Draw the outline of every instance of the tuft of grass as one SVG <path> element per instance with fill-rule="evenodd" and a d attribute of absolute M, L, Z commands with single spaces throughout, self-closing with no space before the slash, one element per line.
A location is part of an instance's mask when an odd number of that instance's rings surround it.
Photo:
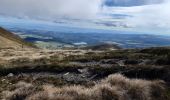
<path fill-rule="evenodd" d="M 165 92 L 164 82 L 162 81 L 150 81 L 133 79 L 129 79 L 119 74 L 113 74 L 115 75 L 110 75 L 109 77 L 98 82 L 93 86 L 91 87 L 86 87 L 78 85 L 70 86 L 57 87 L 50 85 L 43 85 L 42 84 L 41 89 L 37 89 L 37 86 L 32 84 L 28 83 L 19 82 L 18 84 L 14 85 L 12 90 L 3 92 L 3 96 L 2 94 L 3 99 L 12 100 L 166 100 L 165 96 L 166 90 Z"/>

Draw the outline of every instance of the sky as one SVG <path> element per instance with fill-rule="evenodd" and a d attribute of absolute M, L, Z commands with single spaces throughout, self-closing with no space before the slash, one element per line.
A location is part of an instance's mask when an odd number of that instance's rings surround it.
<path fill-rule="evenodd" d="M 58 24 L 64 24 L 69 26 L 86 27 L 104 29 L 114 30 L 116 29 L 118 30 L 123 29 L 127 30 L 148 31 L 158 31 L 164 34 L 165 33 L 170 34 L 170 0 L 0 0 L 0 15 L 1 17 L 8 16 L 8 18 L 15 18 L 29 20 L 37 20 L 46 21 Z"/>

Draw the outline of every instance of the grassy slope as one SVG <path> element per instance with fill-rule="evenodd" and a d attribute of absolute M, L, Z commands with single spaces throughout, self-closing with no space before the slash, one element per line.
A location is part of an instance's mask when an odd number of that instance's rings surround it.
<path fill-rule="evenodd" d="M 0 46 L 3 48 L 3 47 L 7 47 L 8 44 L 9 46 L 8 47 L 12 46 L 13 47 L 18 46 L 16 47 L 20 46 L 23 47 L 21 46 L 31 47 L 35 47 L 33 44 L 26 42 L 18 36 L 0 27 L 0 34 L 1 42 L 0 40 L 1 44 Z"/>
<path fill-rule="evenodd" d="M 1 82 L 0 92 L 5 90 L 9 90 L 17 85 L 19 81 L 23 81 L 33 85 L 33 90 L 32 87 L 29 90 L 38 95 L 36 98 L 39 98 L 42 92 L 42 94 L 51 91 L 45 91 L 47 90 L 42 88 L 44 84 L 55 85 L 54 91 L 59 90 L 63 93 L 65 97 L 70 96 L 70 94 L 64 94 L 68 92 L 65 88 L 70 88 L 74 90 L 75 96 L 78 90 L 79 91 L 83 90 L 82 87 L 87 86 L 94 86 L 95 87 L 89 88 L 85 88 L 90 94 L 98 93 L 100 94 L 95 94 L 96 97 L 101 96 L 106 96 L 104 95 L 100 95 L 106 92 L 109 94 L 109 97 L 115 97 L 119 96 L 119 93 L 125 93 L 124 95 L 130 96 L 130 99 L 124 99 L 127 100 L 132 100 L 132 97 L 134 100 L 150 100 L 143 97 L 145 96 L 145 92 L 143 90 L 144 87 L 149 87 L 145 90 L 147 91 L 148 88 L 152 88 L 151 90 L 153 98 L 158 98 L 156 99 L 149 99 L 152 100 L 168 100 L 170 99 L 162 99 L 162 95 L 166 96 L 170 96 L 169 89 L 164 95 L 164 92 L 160 93 L 161 89 L 164 89 L 164 84 L 156 85 L 157 81 L 152 80 L 162 80 L 169 86 L 165 88 L 170 87 L 170 82 L 169 78 L 170 74 L 170 59 L 169 61 L 170 48 L 148 48 L 150 49 L 134 50 L 121 50 L 111 51 L 97 52 L 89 51 L 91 52 L 83 51 L 63 51 L 65 50 L 57 51 L 37 51 L 39 50 L 31 51 L 5 51 L 1 50 L 0 57 L 2 56 L 1 60 L 9 59 L 7 64 L 1 65 L 0 72 L 1 77 L 0 78 Z M 131 80 L 123 78 L 123 80 L 120 78 L 122 87 L 128 85 L 133 86 L 124 91 L 124 87 L 122 90 L 119 85 L 120 84 L 111 86 L 107 84 L 103 86 L 100 82 L 96 85 L 95 83 L 115 73 L 120 73 L 130 78 L 145 79 L 149 81 L 147 82 L 144 80 Z M 13 93 L 8 97 L 13 98 L 16 94 L 20 96 L 25 95 L 29 98 L 32 94 L 26 91 L 26 94 L 23 94 L 16 91 L 21 88 L 16 87 L 19 89 L 14 90 L 8 94 Z M 94 98 L 85 93 L 87 92 L 82 92 L 82 94 L 78 94 L 78 98 L 82 95 L 87 96 L 87 98 Z M 42 89 L 34 91 L 35 88 L 36 90 L 38 85 Z M 8 73 L 13 73 L 14 75 L 8 77 Z M 149 97 L 150 93 L 146 92 L 147 97 Z M 120 80 L 114 79 L 113 82 L 116 82 Z M 99 86 L 98 90 L 96 90 L 95 86 Z M 84 70 L 84 72 L 80 72 L 79 69 Z M 144 92 L 143 96 L 139 93 Z M 74 85 L 83 85 L 81 86 L 72 86 Z M 112 96 L 112 92 L 116 93 L 116 96 L 114 93 Z M 44 98 L 48 99 L 48 95 Z M 54 98 L 58 98 L 58 96 L 54 96 Z M 64 88 L 57 88 L 62 86 Z M 154 85 L 148 85 L 152 83 Z M 159 90 L 153 90 L 157 88 Z M 83 100 L 81 99 L 75 99 L 78 100 Z M 122 99 L 116 99 L 119 100 L 124 100 Z M 66 86 L 71 85 L 71 87 Z M 139 94 L 134 94 L 138 92 Z M 67 100 L 66 98 L 62 100 Z M 105 100 L 104 98 L 100 100 Z M 11 88 L 11 84 L 13 84 Z"/>

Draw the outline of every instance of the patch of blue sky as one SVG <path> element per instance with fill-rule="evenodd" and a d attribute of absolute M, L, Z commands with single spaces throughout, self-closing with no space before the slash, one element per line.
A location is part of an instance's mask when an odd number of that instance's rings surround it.
<path fill-rule="evenodd" d="M 11 17 L 7 17 L 1 16 L 0 19 L 0 26 L 10 29 L 11 28 L 29 29 L 40 30 L 54 31 L 65 32 L 102 32 L 106 30 L 99 31 L 98 29 L 92 28 L 87 28 L 80 26 L 78 26 L 80 27 L 76 26 L 76 22 L 69 22 L 69 24 L 64 22 L 62 23 L 63 24 L 54 22 L 46 21 L 37 20 L 27 19 L 20 19 Z M 75 24 L 70 24 L 73 23 Z"/>
<path fill-rule="evenodd" d="M 138 6 L 144 5 L 155 4 L 161 3 L 165 0 L 105 0 L 105 3 L 103 3 L 107 6 L 121 7 L 125 7 Z"/>

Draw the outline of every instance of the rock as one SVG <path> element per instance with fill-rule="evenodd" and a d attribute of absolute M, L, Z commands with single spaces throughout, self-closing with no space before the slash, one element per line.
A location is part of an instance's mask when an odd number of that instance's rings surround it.
<path fill-rule="evenodd" d="M 88 69 L 86 68 L 82 69 L 78 69 L 78 70 L 80 73 L 84 73 L 88 72 Z"/>
<path fill-rule="evenodd" d="M 68 75 L 70 73 L 68 72 L 63 75 Z"/>
<path fill-rule="evenodd" d="M 147 59 L 146 60 L 142 60 L 141 64 L 140 62 L 139 65 L 146 65 L 153 64 L 151 60 Z"/>
<path fill-rule="evenodd" d="M 7 79 L 3 79 L 1 81 L 3 82 Z"/>
<path fill-rule="evenodd" d="M 119 60 L 121 61 L 117 62 L 119 66 L 125 66 L 124 61 L 125 60 Z"/>
<path fill-rule="evenodd" d="M 6 76 L 9 77 L 13 77 L 15 75 L 12 73 L 10 73 Z"/>

